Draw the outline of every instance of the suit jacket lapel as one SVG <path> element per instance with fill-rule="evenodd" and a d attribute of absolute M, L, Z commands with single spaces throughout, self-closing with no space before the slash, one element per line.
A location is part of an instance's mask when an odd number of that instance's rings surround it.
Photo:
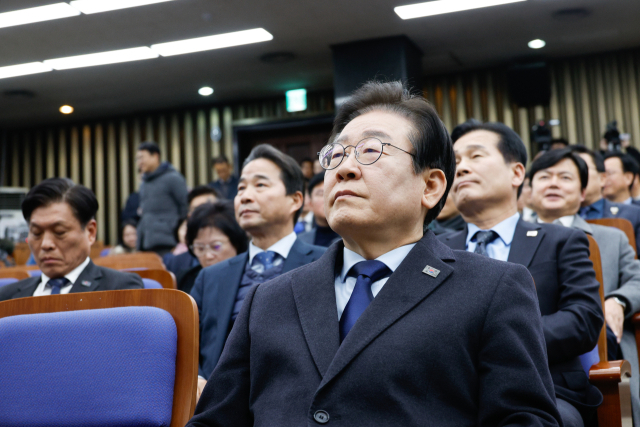
<path fill-rule="evenodd" d="M 310 266 L 305 275 L 305 280 L 292 283 L 292 290 L 304 336 L 315 364 L 321 376 L 324 376 L 336 354 L 340 345 L 339 338 L 339 327 L 335 289 L 335 267 L 342 264 L 343 249 L 344 245 L 340 242 L 329 247 L 323 256 Z"/>
<path fill-rule="evenodd" d="M 465 225 L 464 229 L 455 233 L 451 233 L 444 235 L 444 238 L 447 243 L 446 244 L 451 248 L 457 250 L 466 250 L 466 239 L 468 232 L 468 227 L 469 226 Z"/>
<path fill-rule="evenodd" d="M 229 260 L 229 269 L 226 275 L 215 279 L 219 281 L 217 289 L 218 289 L 217 301 L 219 317 L 217 320 L 218 327 L 217 334 L 218 339 L 226 340 L 229 326 L 238 291 L 245 267 L 249 257 L 248 252 L 246 252 L 240 256 L 235 257 Z"/>
<path fill-rule="evenodd" d="M 312 260 L 312 256 L 313 248 L 298 239 L 297 238 L 290 250 L 288 257 L 285 259 L 282 273 L 285 273 L 301 266 L 308 264 Z"/>
<path fill-rule="evenodd" d="M 17 292 L 12 296 L 12 299 L 27 297 L 31 297 L 34 293 L 38 286 L 41 280 L 41 277 L 32 277 L 28 279 L 25 279 L 23 284 L 19 288 Z"/>
<path fill-rule="evenodd" d="M 373 340 L 385 330 L 412 309 L 444 282 L 453 271 L 453 267 L 444 262 L 455 260 L 452 250 L 439 241 L 432 232 L 428 232 L 414 247 L 358 320 L 340 346 L 327 371 L 319 388 L 321 388 L 337 375 Z M 440 271 L 436 277 L 425 274 L 422 270 L 427 266 L 431 266 Z"/>
<path fill-rule="evenodd" d="M 102 277 L 102 273 L 98 267 L 91 261 L 90 261 L 78 277 L 74 284 L 69 292 L 71 293 L 86 292 L 92 292 L 97 290 L 100 285 L 100 281 Z"/>
<path fill-rule="evenodd" d="M 539 224 L 526 222 L 520 219 L 517 223 L 509 254 L 508 261 L 514 263 L 529 267 L 530 264 L 544 236 L 545 232 Z"/>
<path fill-rule="evenodd" d="M 579 229 L 591 235 L 593 235 L 593 227 L 578 215 L 575 215 L 572 227 L 573 228 Z"/>

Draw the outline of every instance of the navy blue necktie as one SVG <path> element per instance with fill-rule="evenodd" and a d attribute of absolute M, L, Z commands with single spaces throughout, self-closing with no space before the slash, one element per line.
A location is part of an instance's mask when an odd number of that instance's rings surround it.
<path fill-rule="evenodd" d="M 71 282 L 65 277 L 60 277 L 62 278 L 50 279 L 48 283 L 51 288 L 51 295 L 60 294 L 61 292 L 61 288 L 68 285 Z"/>
<path fill-rule="evenodd" d="M 391 270 L 382 262 L 374 260 L 360 262 L 354 265 L 350 270 L 348 275 L 357 277 L 356 283 L 352 293 L 340 319 L 340 340 L 342 342 L 351 329 L 373 299 L 371 291 L 371 285 L 375 282 L 387 276 L 391 275 Z"/>
<path fill-rule="evenodd" d="M 255 255 L 254 259 L 257 259 L 264 267 L 264 271 L 266 271 L 272 268 L 273 267 L 273 263 L 275 259 L 276 253 L 273 251 L 264 251 Z"/>
<path fill-rule="evenodd" d="M 477 243 L 474 252 L 475 253 L 487 256 L 487 250 L 486 246 L 493 241 L 499 236 L 495 231 L 491 230 L 486 231 L 480 231 L 476 232 L 475 237 Z"/>

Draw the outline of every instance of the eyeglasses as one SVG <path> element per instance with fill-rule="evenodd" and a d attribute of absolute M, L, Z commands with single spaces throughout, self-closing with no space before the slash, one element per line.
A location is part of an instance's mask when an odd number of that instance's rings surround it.
<path fill-rule="evenodd" d="M 336 168 L 341 164 L 345 157 L 349 156 L 346 152 L 347 148 L 354 147 L 355 157 L 358 162 L 364 165 L 371 165 L 381 158 L 385 146 L 391 146 L 414 157 L 416 156 L 401 148 L 389 143 L 384 143 L 378 139 L 371 137 L 362 140 L 355 145 L 344 146 L 338 143 L 332 143 L 325 146 L 318 154 L 321 166 L 326 170 L 331 170 Z"/>
<path fill-rule="evenodd" d="M 203 255 L 208 252 L 212 252 L 214 254 L 221 252 L 224 246 L 224 242 L 217 241 L 210 244 L 194 244 L 188 247 L 197 255 Z"/>

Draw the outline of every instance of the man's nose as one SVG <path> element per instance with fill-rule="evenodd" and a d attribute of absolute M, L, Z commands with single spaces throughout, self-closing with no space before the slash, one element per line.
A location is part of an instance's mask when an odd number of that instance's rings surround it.
<path fill-rule="evenodd" d="M 49 232 L 44 232 L 42 241 L 41 248 L 47 250 L 53 249 L 55 246 L 54 240 L 52 234 Z"/>

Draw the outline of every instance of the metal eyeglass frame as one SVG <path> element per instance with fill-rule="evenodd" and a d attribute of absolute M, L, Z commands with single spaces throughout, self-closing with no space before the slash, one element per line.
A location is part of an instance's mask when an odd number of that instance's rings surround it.
<path fill-rule="evenodd" d="M 354 148 L 355 157 L 357 162 L 363 165 L 370 165 L 378 161 L 381 157 L 385 146 L 391 146 L 410 155 L 415 158 L 415 154 L 409 152 L 403 149 L 392 144 L 383 142 L 377 138 L 373 137 L 369 137 L 361 140 L 355 145 L 350 145 L 346 146 L 346 147 L 339 143 L 332 143 L 325 145 L 321 151 L 317 153 L 320 164 L 323 169 L 328 170 L 332 170 L 337 168 L 349 155 L 347 152 L 347 148 L 352 147 Z M 370 140 L 371 139 L 376 140 L 380 143 L 382 147 L 378 156 L 375 160 L 369 163 L 364 163 L 359 160 L 359 156 L 357 148 L 357 145 L 366 140 Z M 340 161 L 335 167 L 329 168 L 324 167 L 322 160 L 321 154 L 326 148 L 332 146 L 338 146 L 342 147 L 344 155 Z"/>

